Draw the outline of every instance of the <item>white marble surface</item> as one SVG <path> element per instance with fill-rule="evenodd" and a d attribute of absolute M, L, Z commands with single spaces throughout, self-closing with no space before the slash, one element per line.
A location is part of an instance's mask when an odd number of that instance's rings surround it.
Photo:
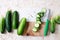
<path fill-rule="evenodd" d="M 39 12 L 41 8 L 48 8 L 51 9 L 52 12 L 51 14 L 52 14 L 52 16 L 55 16 L 57 15 L 60 14 L 60 0 L 0 0 L 0 13 L 2 16 L 5 16 L 7 10 L 11 9 L 12 11 L 17 10 L 19 13 L 20 14 L 20 18 L 25 16 L 28 19 L 28 21 L 34 20 L 35 19 L 34 17 L 38 11 Z M 7 31 L 5 34 L 2 34 L 0 33 L 0 40 L 60 40 L 60 27 L 59 27 L 60 25 L 58 25 L 58 27 L 56 28 L 56 32 L 54 34 L 51 34 L 51 33 L 48 36 L 44 37 L 39 36 L 39 37 L 32 37 L 32 36 L 30 36 L 28 37 L 28 36 L 18 36 L 15 29 L 13 33 L 8 33 Z M 32 19 L 30 15 L 32 15 L 33 17 Z M 22 15 L 22 14 L 24 14 Z M 23 15 L 25 15 L 23 16 Z M 26 16 L 27 16 L 27 17 Z"/>

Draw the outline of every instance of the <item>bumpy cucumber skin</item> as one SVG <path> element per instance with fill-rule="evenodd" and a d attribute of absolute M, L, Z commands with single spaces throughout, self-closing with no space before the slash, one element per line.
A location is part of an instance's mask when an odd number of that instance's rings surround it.
<path fill-rule="evenodd" d="M 13 14 L 12 18 L 13 16 L 12 21 L 12 25 L 13 29 L 17 29 L 19 24 L 19 15 L 17 11 L 15 11 L 14 10 Z"/>
<path fill-rule="evenodd" d="M 8 12 L 7 10 L 6 17 L 6 28 L 8 32 L 11 32 L 12 30 L 12 13 L 10 9 Z"/>
<path fill-rule="evenodd" d="M 51 23 L 50 29 L 51 33 L 54 33 L 55 32 L 55 28 L 56 24 L 54 19 L 51 19 L 50 25 Z"/>
<path fill-rule="evenodd" d="M 5 18 L 1 17 L 3 18 L 0 20 L 0 32 L 3 33 L 5 32 L 5 28 L 6 26 L 5 22 Z"/>
<path fill-rule="evenodd" d="M 23 35 L 24 30 L 26 25 L 26 18 L 22 18 L 18 28 L 17 31 L 18 36 L 19 35 Z"/>

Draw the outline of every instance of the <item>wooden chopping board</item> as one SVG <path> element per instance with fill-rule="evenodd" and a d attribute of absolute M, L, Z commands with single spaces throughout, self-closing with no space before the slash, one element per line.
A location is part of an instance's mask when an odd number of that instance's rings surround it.
<path fill-rule="evenodd" d="M 46 23 L 42 23 L 40 27 L 40 30 L 36 32 L 33 32 L 32 30 L 34 26 L 35 22 L 27 22 L 26 27 L 24 31 L 23 37 L 24 36 L 43 36 L 43 32 L 45 24 Z"/>

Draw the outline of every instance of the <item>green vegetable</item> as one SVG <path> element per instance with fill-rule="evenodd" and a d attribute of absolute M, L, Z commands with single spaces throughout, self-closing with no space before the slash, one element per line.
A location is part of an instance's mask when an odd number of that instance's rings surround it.
<path fill-rule="evenodd" d="M 19 15 L 17 11 L 14 11 L 13 13 L 12 24 L 13 29 L 17 29 L 19 24 Z"/>
<path fill-rule="evenodd" d="M 35 32 L 37 32 L 38 27 L 37 29 L 35 26 L 32 30 Z"/>
<path fill-rule="evenodd" d="M 3 33 L 5 32 L 5 18 L 1 17 L 3 18 L 0 18 L 0 32 Z"/>
<path fill-rule="evenodd" d="M 12 30 L 12 13 L 10 9 L 8 12 L 7 10 L 6 17 L 6 28 L 8 32 L 11 32 Z"/>
<path fill-rule="evenodd" d="M 17 33 L 18 35 L 22 35 L 26 26 L 26 18 L 22 18 L 18 28 Z"/>
<path fill-rule="evenodd" d="M 41 23 L 41 19 L 44 15 L 45 12 L 46 14 L 46 9 L 42 9 L 42 11 L 38 13 L 37 12 L 36 19 L 36 24 L 35 24 L 33 29 L 32 29 L 35 33 L 37 31 L 39 27 L 42 22 Z"/>
<path fill-rule="evenodd" d="M 51 33 L 54 33 L 55 32 L 55 28 L 56 24 L 54 19 L 51 19 L 50 26 L 51 24 L 50 29 Z"/>
<path fill-rule="evenodd" d="M 36 22 L 35 27 L 39 27 L 39 24 L 37 23 Z"/>
<path fill-rule="evenodd" d="M 39 21 L 36 21 L 36 23 L 41 24 L 43 22 Z"/>
<path fill-rule="evenodd" d="M 43 17 L 44 16 L 44 12 L 40 12 L 36 15 L 40 15 L 38 16 Z"/>
<path fill-rule="evenodd" d="M 40 18 L 36 18 L 36 21 L 41 21 L 41 19 Z"/>
<path fill-rule="evenodd" d="M 55 18 L 55 22 L 59 24 L 60 24 L 60 16 L 56 16 Z"/>

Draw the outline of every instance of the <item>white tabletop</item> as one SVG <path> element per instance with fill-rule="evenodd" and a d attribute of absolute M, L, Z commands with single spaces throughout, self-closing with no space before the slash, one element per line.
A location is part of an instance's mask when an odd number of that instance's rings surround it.
<path fill-rule="evenodd" d="M 18 11 L 20 15 L 20 20 L 22 17 L 26 17 L 28 20 L 29 21 L 34 21 L 36 13 L 40 11 L 41 8 L 47 8 L 51 9 L 52 13 L 51 12 L 52 16 L 55 16 L 60 14 L 60 0 L 0 0 L 0 11 L 1 15 L 5 16 L 7 10 L 11 9 L 12 11 L 17 10 Z M 44 37 L 39 36 L 39 37 L 25 36 L 18 36 L 16 31 L 15 29 L 13 33 L 9 33 L 7 32 L 4 34 L 0 34 L 0 40 L 60 40 L 60 26 L 59 28 L 60 25 L 58 25 L 57 29 L 56 27 L 56 32 L 53 34 L 50 33 L 48 36 Z M 30 15 L 34 16 L 33 17 L 32 19 Z"/>

